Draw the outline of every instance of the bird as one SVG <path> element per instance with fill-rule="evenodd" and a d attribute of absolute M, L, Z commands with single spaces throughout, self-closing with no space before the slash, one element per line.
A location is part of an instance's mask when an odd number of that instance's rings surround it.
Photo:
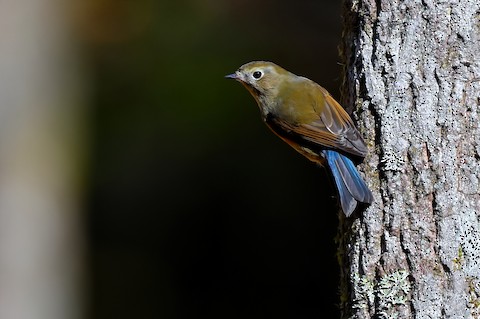
<path fill-rule="evenodd" d="M 311 161 L 321 166 L 326 167 L 332 177 L 338 193 L 339 201 L 343 213 L 348 217 L 359 207 L 358 203 L 372 204 L 373 200 L 373 195 L 354 165 L 361 163 L 367 154 L 367 147 L 360 133 L 355 126 L 352 119 L 342 107 L 329 93 L 326 89 L 308 78 L 291 73 L 273 62 L 263 61 L 252 61 L 241 66 L 233 73 L 224 77 L 238 81 L 248 90 L 258 104 L 263 121 L 277 136 Z"/>

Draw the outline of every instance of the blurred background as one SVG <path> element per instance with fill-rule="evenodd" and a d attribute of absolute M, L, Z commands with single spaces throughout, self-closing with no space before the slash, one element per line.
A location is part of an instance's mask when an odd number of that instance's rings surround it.
<path fill-rule="evenodd" d="M 0 199 L 0 319 L 141 318 L 339 318 L 338 272 L 336 248 L 337 217 L 334 194 L 324 171 L 316 167 L 277 138 L 262 123 L 255 101 L 239 83 L 223 78 L 244 63 L 259 59 L 273 61 L 293 72 L 308 77 L 325 86 L 338 100 L 342 77 L 337 48 L 341 33 L 341 4 L 334 0 L 290 0 L 286 1 L 218 0 L 89 0 L 64 2 L 52 0 L 7 1 L 0 4 Z"/>

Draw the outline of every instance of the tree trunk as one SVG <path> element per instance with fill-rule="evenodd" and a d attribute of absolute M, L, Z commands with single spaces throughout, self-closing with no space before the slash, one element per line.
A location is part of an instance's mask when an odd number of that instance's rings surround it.
<path fill-rule="evenodd" d="M 367 318 L 480 318 L 480 201 L 479 188 L 480 130 L 479 126 L 480 82 L 480 2 L 468 0 L 448 1 L 376 0 L 345 0 L 344 7 L 345 30 L 342 54 L 345 60 L 346 74 L 343 104 L 352 107 L 357 124 L 369 147 L 369 154 L 360 168 L 374 194 L 374 203 L 364 211 L 349 219 L 341 220 L 339 253 L 342 270 L 342 317 Z"/>
<path fill-rule="evenodd" d="M 83 244 L 80 219 L 80 207 L 85 138 L 83 121 L 85 117 L 81 85 L 75 64 L 76 58 L 71 42 L 72 34 L 68 32 L 67 4 L 53 0 L 0 1 L 0 243 L 0 319 L 77 319 L 83 317 L 82 302 Z"/>

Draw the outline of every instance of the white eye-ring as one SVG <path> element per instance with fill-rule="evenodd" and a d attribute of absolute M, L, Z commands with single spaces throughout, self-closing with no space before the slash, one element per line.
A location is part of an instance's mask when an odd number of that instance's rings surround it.
<path fill-rule="evenodd" d="M 263 76 L 263 73 L 261 71 L 257 70 L 258 71 L 254 71 L 252 75 L 254 79 L 258 80 L 259 79 Z"/>

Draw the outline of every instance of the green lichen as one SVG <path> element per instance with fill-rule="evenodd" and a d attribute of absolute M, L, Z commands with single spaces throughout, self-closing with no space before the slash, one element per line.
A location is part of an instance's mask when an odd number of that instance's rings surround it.
<path fill-rule="evenodd" d="M 359 309 L 365 309 L 369 307 L 369 305 L 373 305 L 375 300 L 375 282 L 371 280 L 366 276 L 362 276 L 360 279 L 357 275 L 354 279 L 355 283 L 355 286 L 359 289 L 357 290 L 358 296 L 353 303 L 353 307 Z"/>
<path fill-rule="evenodd" d="M 460 246 L 458 249 L 458 253 L 457 257 L 454 258 L 452 262 L 453 262 L 453 269 L 456 270 L 460 270 L 462 267 L 463 262 L 464 264 L 464 255 L 462 247 Z"/>
<path fill-rule="evenodd" d="M 398 313 L 396 311 L 396 306 L 402 305 L 406 305 L 409 298 L 409 293 L 411 288 L 410 283 L 408 278 L 409 274 L 406 270 L 399 270 L 381 278 L 377 288 L 378 305 L 380 318 L 392 319 L 398 317 Z"/>
<path fill-rule="evenodd" d="M 469 277 L 467 280 L 469 289 L 468 294 L 468 306 L 470 310 L 472 317 L 477 319 L 480 318 L 480 285 L 478 281 L 474 278 Z"/>
<path fill-rule="evenodd" d="M 356 297 L 353 302 L 353 307 L 357 309 L 368 309 L 374 306 L 379 318 L 386 319 L 393 319 L 398 318 L 399 315 L 397 307 L 399 306 L 406 305 L 410 298 L 411 285 L 408 277 L 409 273 L 405 270 L 397 270 L 378 279 L 371 279 L 366 276 L 356 277 L 354 279 L 356 290 Z"/>

